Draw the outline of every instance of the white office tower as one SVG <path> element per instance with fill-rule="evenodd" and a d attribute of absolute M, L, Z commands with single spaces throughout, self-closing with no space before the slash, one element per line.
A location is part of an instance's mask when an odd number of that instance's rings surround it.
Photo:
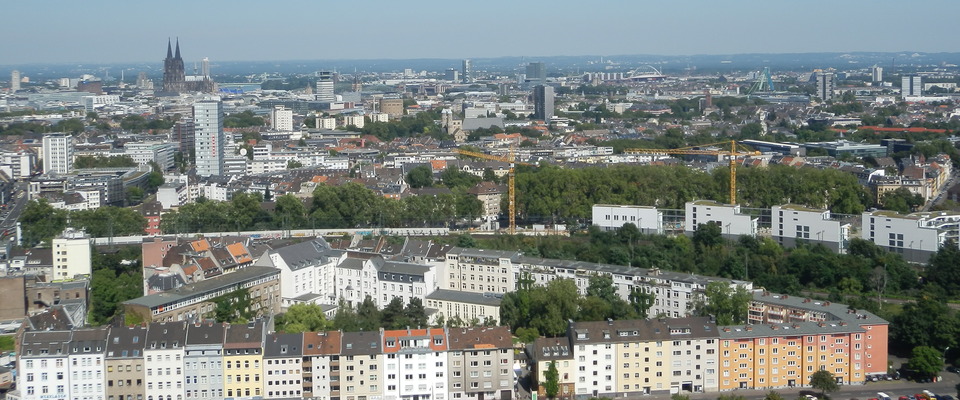
<path fill-rule="evenodd" d="M 44 135 L 42 143 L 43 173 L 48 174 L 67 174 L 73 168 L 74 144 L 74 140 L 72 136 L 66 133 L 52 133 Z"/>
<path fill-rule="evenodd" d="M 285 108 L 284 106 L 276 106 L 271 111 L 270 117 L 271 119 L 271 128 L 276 131 L 293 131 L 293 111 Z"/>
<path fill-rule="evenodd" d="M 10 86 L 11 92 L 15 92 L 19 90 L 20 90 L 21 76 L 19 71 L 14 69 L 11 73 L 11 81 Z"/>
<path fill-rule="evenodd" d="M 912 75 L 907 76 L 903 76 L 902 80 L 901 97 L 907 97 L 922 96 L 922 80 L 920 76 Z"/>
<path fill-rule="evenodd" d="M 334 81 L 333 72 L 327 71 L 320 71 L 318 74 L 318 79 L 316 85 L 316 90 L 315 97 L 317 101 L 326 102 L 335 102 L 336 98 L 334 90 Z"/>
<path fill-rule="evenodd" d="M 201 64 L 201 73 L 203 77 L 205 77 L 209 78 L 210 76 L 210 63 L 209 58 L 206 57 L 202 59 Z"/>
<path fill-rule="evenodd" d="M 472 65 L 471 60 L 465 58 L 462 62 L 462 69 L 460 77 L 463 83 L 472 83 L 474 80 Z"/>
<path fill-rule="evenodd" d="M 196 169 L 199 176 L 223 175 L 224 136 L 223 131 L 223 112 L 222 103 L 218 100 L 204 100 L 194 103 L 195 136 L 194 134 L 195 146 Z"/>
<path fill-rule="evenodd" d="M 884 81 L 883 80 L 883 68 L 876 65 L 872 67 L 872 82 L 876 82 L 875 83 Z"/>

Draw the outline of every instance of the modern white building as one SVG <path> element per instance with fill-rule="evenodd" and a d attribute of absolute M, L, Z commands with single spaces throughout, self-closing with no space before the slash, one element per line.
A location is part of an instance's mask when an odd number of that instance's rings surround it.
<path fill-rule="evenodd" d="M 377 272 L 380 286 L 379 296 L 376 300 L 380 308 L 384 308 L 395 298 L 400 298 L 403 304 L 408 304 L 412 298 L 419 298 L 422 302 L 426 295 L 436 290 L 437 286 L 433 270 L 430 266 L 419 264 L 390 261 L 385 261 Z"/>
<path fill-rule="evenodd" d="M 77 230 L 73 228 L 67 228 L 63 233 L 52 240 L 53 264 L 53 281 L 66 280 L 70 280 L 79 275 L 88 276 L 92 274 L 91 251 L 91 244 L 90 237 L 82 230 Z"/>
<path fill-rule="evenodd" d="M 153 142 L 131 142 L 124 145 L 124 151 L 125 155 L 130 156 L 133 161 L 141 165 L 147 165 L 151 162 L 156 162 L 160 167 L 162 172 L 174 168 L 174 158 L 175 154 L 178 150 L 178 145 L 173 143 Z"/>
<path fill-rule="evenodd" d="M 922 77 L 917 75 L 906 75 L 901 78 L 901 96 L 905 98 L 908 97 L 915 97 L 922 96 L 922 92 L 923 86 L 922 81 Z"/>
<path fill-rule="evenodd" d="M 103 106 L 112 104 L 116 103 L 120 101 L 120 95 L 97 95 L 95 96 L 85 96 L 81 97 L 81 102 L 84 107 L 84 112 L 93 112 L 98 108 Z"/>
<path fill-rule="evenodd" d="M 842 222 L 832 216 L 829 210 L 808 208 L 803 206 L 789 204 L 771 207 L 771 225 L 772 235 L 781 245 L 794 248 L 799 241 L 822 244 L 837 252 L 845 252 L 849 242 L 851 224 Z"/>
<path fill-rule="evenodd" d="M 223 106 L 219 100 L 202 100 L 194 103 L 195 149 L 196 170 L 198 176 L 224 175 L 224 152 L 225 138 L 223 132 Z"/>
<path fill-rule="evenodd" d="M 835 82 L 835 74 L 830 72 L 816 72 L 816 93 L 818 98 L 824 102 L 832 100 L 834 96 Z"/>
<path fill-rule="evenodd" d="M 37 162 L 37 155 L 31 151 L 25 150 L 18 151 L 8 151 L 0 152 L 0 170 L 13 180 L 28 179 L 31 175 Z"/>
<path fill-rule="evenodd" d="M 924 212 L 901 215 L 892 211 L 881 210 L 864 212 L 862 216 L 862 238 L 893 252 L 901 254 L 904 259 L 913 262 L 927 262 L 932 255 L 938 251 L 941 246 L 946 245 L 952 241 L 952 245 L 957 246 L 960 238 L 960 214 L 948 212 Z"/>
<path fill-rule="evenodd" d="M 145 381 L 148 400 L 151 395 L 156 400 L 172 400 L 183 399 L 185 395 L 185 378 L 184 363 L 187 329 L 187 322 L 158 322 L 150 324 L 143 353 L 145 360 Z"/>
<path fill-rule="evenodd" d="M 685 222 L 684 231 L 688 234 L 695 232 L 700 224 L 712 223 L 720 226 L 723 237 L 734 238 L 742 235 L 755 236 L 758 231 L 758 218 L 740 212 L 740 206 L 724 204 L 718 202 L 705 200 L 698 200 L 685 203 Z"/>
<path fill-rule="evenodd" d="M 73 169 L 74 147 L 74 140 L 72 136 L 67 133 L 51 133 L 43 135 L 42 144 L 43 173 L 48 174 L 67 174 Z"/>
<path fill-rule="evenodd" d="M 287 132 L 293 130 L 293 111 L 288 109 L 281 105 L 277 105 L 270 112 L 271 128 L 275 131 Z"/>
<path fill-rule="evenodd" d="M 592 215 L 593 225 L 600 227 L 603 231 L 609 231 L 616 230 L 628 223 L 634 224 L 642 233 L 649 234 L 663 234 L 663 212 L 654 207 L 645 206 L 623 205 L 615 205 L 595 204 L 592 208 Z"/>
<path fill-rule="evenodd" d="M 318 79 L 316 85 L 315 100 L 323 102 L 334 102 L 336 101 L 334 76 L 333 78 L 333 72 L 327 71 L 320 71 L 318 74 Z"/>
<path fill-rule="evenodd" d="M 365 120 L 363 115 L 346 115 L 343 122 L 344 126 L 352 125 L 358 128 L 363 128 L 365 125 Z"/>
<path fill-rule="evenodd" d="M 13 70 L 11 73 L 11 78 L 10 87 L 11 93 L 18 92 L 21 88 L 21 73 L 17 70 Z"/>
<path fill-rule="evenodd" d="M 446 400 L 447 392 L 447 336 L 444 328 L 429 328 L 424 329 L 391 330 L 382 332 L 383 341 L 382 348 L 385 377 L 384 381 L 385 389 L 383 394 L 387 399 L 408 400 Z"/>
<path fill-rule="evenodd" d="M 181 206 L 187 203 L 189 191 L 187 184 L 181 183 L 165 183 L 159 187 L 157 193 L 157 201 L 160 202 L 164 210 L 168 210 L 172 208 Z"/>

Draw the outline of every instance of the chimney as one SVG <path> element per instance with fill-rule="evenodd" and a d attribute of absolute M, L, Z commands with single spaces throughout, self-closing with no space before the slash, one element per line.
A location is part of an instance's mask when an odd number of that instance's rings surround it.
<path fill-rule="evenodd" d="M 613 324 L 613 320 L 612 318 L 608 318 L 607 321 L 608 325 L 612 326 Z"/>

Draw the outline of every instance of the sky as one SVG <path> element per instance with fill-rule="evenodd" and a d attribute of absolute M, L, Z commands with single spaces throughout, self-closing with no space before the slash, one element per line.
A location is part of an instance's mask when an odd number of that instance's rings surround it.
<path fill-rule="evenodd" d="M 355 59 L 472 58 L 642 54 L 673 55 L 767 53 L 853 52 L 861 51 L 958 52 L 955 17 L 960 14 L 960 0 L 811 0 L 795 1 L 761 0 L 583 0 L 579 1 L 361 0 L 340 1 L 314 0 L 153 1 L 97 0 L 86 2 L 59 0 L 4 2 L 0 34 L 0 65 L 39 63 L 97 63 L 161 61 L 165 55 L 167 38 L 179 38 L 184 59 L 192 63 L 206 56 L 215 61 L 263 61 Z"/>

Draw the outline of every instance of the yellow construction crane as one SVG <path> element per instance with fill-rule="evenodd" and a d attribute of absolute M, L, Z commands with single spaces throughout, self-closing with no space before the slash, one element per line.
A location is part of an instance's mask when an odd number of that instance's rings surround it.
<path fill-rule="evenodd" d="M 758 151 L 750 150 L 745 145 L 740 145 L 741 150 L 738 150 L 738 143 L 732 139 L 731 141 L 687 147 L 675 149 L 650 149 L 638 148 L 626 149 L 624 153 L 633 154 L 654 154 L 677 155 L 710 155 L 729 156 L 730 180 L 730 204 L 736 204 L 736 168 L 738 156 L 754 156 L 762 154 Z M 710 150 L 694 149 L 691 147 L 699 147 L 723 145 L 730 145 L 730 150 Z"/>
<path fill-rule="evenodd" d="M 515 164 L 525 165 L 529 166 L 534 164 L 519 162 L 515 161 L 514 149 L 511 147 L 508 157 L 499 156 L 476 152 L 457 148 L 455 150 L 458 154 L 483 159 L 505 162 L 509 163 L 510 167 L 508 171 L 508 197 L 509 219 L 509 234 L 514 234 L 516 229 L 515 220 L 516 213 L 515 198 Z"/>

